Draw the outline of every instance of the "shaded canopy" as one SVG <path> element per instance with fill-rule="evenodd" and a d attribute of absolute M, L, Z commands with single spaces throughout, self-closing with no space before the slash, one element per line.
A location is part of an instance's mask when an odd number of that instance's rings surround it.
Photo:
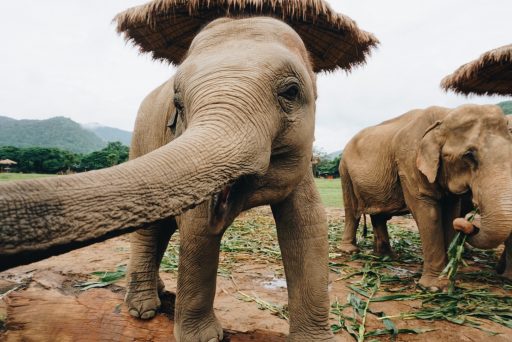
<path fill-rule="evenodd" d="M 4 160 L 0 160 L 0 165 L 14 165 L 18 164 L 16 162 L 9 159 L 2 159 Z"/>
<path fill-rule="evenodd" d="M 363 64 L 372 47 L 377 45 L 378 41 L 372 34 L 359 29 L 354 21 L 348 17 L 333 11 L 325 0 L 154 0 L 146 4 L 128 9 L 115 17 L 118 32 L 123 33 L 126 39 L 139 46 L 141 52 L 150 52 L 154 58 L 166 60 L 173 64 L 179 64 L 185 55 L 193 39 L 203 26 L 217 18 L 226 17 L 271 16 L 283 20 L 296 30 L 304 42 L 312 58 L 314 72 L 331 71 L 339 68 L 350 70 L 354 65 Z"/>
<path fill-rule="evenodd" d="M 512 44 L 511 44 L 487 52 L 483 54 L 477 59 L 461 66 L 453 73 L 443 79 L 441 84 L 442 88 L 464 94 L 491 95 L 512 95 Z"/>

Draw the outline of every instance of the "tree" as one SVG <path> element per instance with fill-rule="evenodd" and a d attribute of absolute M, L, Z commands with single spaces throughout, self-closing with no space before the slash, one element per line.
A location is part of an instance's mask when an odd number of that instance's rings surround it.
<path fill-rule="evenodd" d="M 313 172 L 316 178 L 323 175 L 331 175 L 335 177 L 339 176 L 339 170 L 338 172 L 341 156 L 337 156 L 334 158 L 330 158 L 326 153 L 319 149 L 314 148 L 313 153 Z"/>
<path fill-rule="evenodd" d="M 100 169 L 113 166 L 124 162 L 128 160 L 129 151 L 128 147 L 119 142 L 111 142 L 104 149 L 87 154 L 83 156 L 80 162 L 78 169 L 82 171 L 93 170 Z"/>
<path fill-rule="evenodd" d="M 17 170 L 23 172 L 48 173 L 56 173 L 72 169 L 78 162 L 79 156 L 71 152 L 58 149 L 59 148 L 50 148 L 34 147 L 20 148 L 9 146 L 0 147 L 0 159 L 10 159 L 17 162 Z"/>

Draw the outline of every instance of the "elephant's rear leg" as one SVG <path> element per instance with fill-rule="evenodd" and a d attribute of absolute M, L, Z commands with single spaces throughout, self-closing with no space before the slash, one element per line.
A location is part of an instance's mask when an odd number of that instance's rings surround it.
<path fill-rule="evenodd" d="M 356 241 L 356 235 L 360 220 L 361 217 L 360 214 L 356 213 L 350 208 L 345 207 L 345 225 L 343 233 L 342 241 L 340 246 L 340 250 L 345 253 L 351 254 L 359 251 Z"/>
<path fill-rule="evenodd" d="M 342 241 L 340 245 L 340 249 L 342 252 L 351 254 L 359 251 L 356 242 L 356 235 L 361 216 L 361 213 L 358 208 L 358 202 L 353 189 L 353 184 L 345 164 L 344 164 L 343 159 L 339 169 L 341 178 L 345 213 L 345 225 L 343 233 Z"/>
<path fill-rule="evenodd" d="M 503 251 L 499 261 L 496 269 L 498 274 L 500 274 L 504 277 L 510 280 L 512 280 L 512 233 L 507 239 L 505 242 L 505 247 Z"/>
<path fill-rule="evenodd" d="M 159 266 L 171 236 L 176 230 L 176 222 L 174 218 L 156 223 L 149 227 L 138 230 L 131 234 L 131 251 L 130 260 L 127 277 L 127 290 L 125 301 L 128 306 L 130 315 L 143 319 L 149 319 L 153 317 L 161 304 L 158 293 L 162 293 L 164 289 L 164 285 L 159 276 Z"/>
<path fill-rule="evenodd" d="M 392 256 L 393 252 L 390 244 L 387 226 L 387 221 L 389 220 L 389 216 L 382 214 L 375 215 L 370 215 L 373 228 L 374 236 L 374 254 L 381 256 Z"/>

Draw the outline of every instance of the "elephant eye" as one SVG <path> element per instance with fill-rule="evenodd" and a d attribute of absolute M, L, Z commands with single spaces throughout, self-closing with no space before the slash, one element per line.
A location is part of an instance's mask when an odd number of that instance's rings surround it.
<path fill-rule="evenodd" d="M 297 84 L 292 84 L 279 93 L 279 96 L 284 98 L 290 101 L 296 100 L 299 94 L 299 88 Z"/>
<path fill-rule="evenodd" d="M 462 158 L 466 161 L 476 166 L 478 162 L 477 161 L 476 152 L 473 150 L 468 150 L 463 154 Z"/>
<path fill-rule="evenodd" d="M 183 107 L 181 99 L 178 95 L 175 95 L 173 100 L 175 109 L 174 113 L 172 114 L 171 115 L 167 125 L 167 127 L 171 129 L 172 133 L 174 134 L 176 130 L 176 126 L 178 118 L 181 114 L 183 110 Z"/>
<path fill-rule="evenodd" d="M 174 106 L 175 108 L 177 113 L 181 113 L 183 109 L 183 104 L 181 98 L 177 93 L 174 97 L 173 102 L 174 100 Z"/>

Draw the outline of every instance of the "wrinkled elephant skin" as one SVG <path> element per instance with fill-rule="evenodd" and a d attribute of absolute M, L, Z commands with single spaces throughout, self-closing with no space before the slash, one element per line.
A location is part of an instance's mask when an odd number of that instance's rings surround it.
<path fill-rule="evenodd" d="M 176 229 L 180 229 L 180 255 L 174 333 L 178 341 L 213 341 L 223 339 L 222 329 L 213 311 L 220 241 L 224 231 L 242 210 L 270 203 L 275 218 L 289 292 L 290 330 L 289 341 L 325 341 L 334 339 L 329 324 L 327 222 L 310 169 L 315 117 L 316 77 L 303 42 L 297 33 L 282 21 L 270 18 L 256 17 L 241 19 L 219 19 L 209 24 L 194 38 L 186 57 L 178 67 L 174 76 L 151 93 L 140 106 L 132 141 L 130 161 L 113 168 L 69 176 L 0 185 L 0 257 L 5 268 L 50 256 L 88 243 L 132 231 L 126 302 L 131 315 L 143 319 L 153 318 L 160 305 L 158 293 L 163 291 L 163 284 L 159 279 L 158 268 L 170 237 Z"/>
<path fill-rule="evenodd" d="M 424 110 L 415 110 L 361 131 L 346 146 L 340 166 L 345 206 L 346 224 L 341 248 L 348 253 L 356 250 L 356 231 L 361 214 L 370 214 L 375 233 L 375 252 L 379 254 L 391 253 L 386 223 L 392 216 L 411 212 L 417 223 L 422 243 L 424 262 L 420 286 L 434 290 L 446 287 L 446 281 L 438 278 L 447 261 L 446 250 L 454 235 L 453 223 L 455 219 L 463 216 L 474 203 L 481 211 L 481 228 L 468 237 L 468 242 L 477 248 L 495 248 L 510 236 L 512 224 L 512 138 L 508 130 L 508 121 L 499 107 L 490 105 L 466 105 L 453 109 L 431 107 Z"/>

